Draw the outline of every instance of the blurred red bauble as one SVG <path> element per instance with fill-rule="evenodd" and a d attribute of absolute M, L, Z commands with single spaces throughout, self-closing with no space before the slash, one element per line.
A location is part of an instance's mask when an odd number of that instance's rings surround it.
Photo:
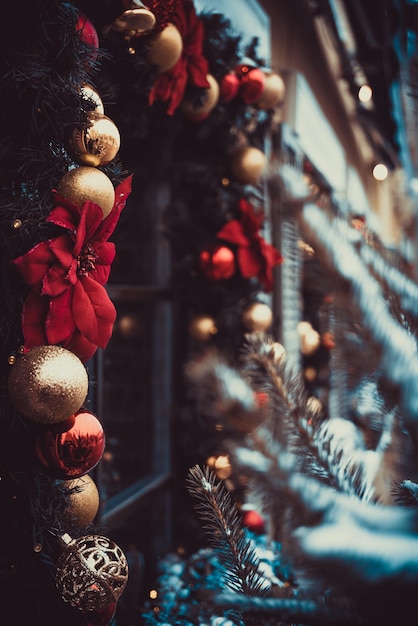
<path fill-rule="evenodd" d="M 331 350 L 335 348 L 336 343 L 335 342 L 334 334 L 328 331 L 322 334 L 321 339 L 322 344 L 326 349 Z"/>
<path fill-rule="evenodd" d="M 105 436 L 103 428 L 99 420 L 91 413 L 82 410 L 74 415 L 74 422 L 66 431 L 57 427 L 51 427 L 38 434 L 36 442 L 36 453 L 43 466 L 56 478 L 65 480 L 78 478 L 86 474 L 94 468 L 101 459 L 105 446 Z"/>
<path fill-rule="evenodd" d="M 252 104 L 258 101 L 261 97 L 264 91 L 265 83 L 265 75 L 262 70 L 255 68 L 242 75 L 239 93 L 242 100 L 245 104 Z"/>
<path fill-rule="evenodd" d="M 235 73 L 231 72 L 223 77 L 220 83 L 220 100 L 224 102 L 229 102 L 233 100 L 237 95 L 239 90 L 240 82 L 238 77 Z"/>
<path fill-rule="evenodd" d="M 84 14 L 80 13 L 79 14 L 76 27 L 76 31 L 83 42 L 88 45 L 92 47 L 93 51 L 93 57 L 95 61 L 97 55 L 97 51 L 99 47 L 99 38 L 96 30 L 92 22 Z"/>
<path fill-rule="evenodd" d="M 200 253 L 199 262 L 200 270 L 204 273 L 206 277 L 212 280 L 223 280 L 231 278 L 236 272 L 235 256 L 232 250 L 225 246 L 218 246 L 211 250 L 204 250 Z"/>
<path fill-rule="evenodd" d="M 263 533 L 265 529 L 265 523 L 264 519 L 257 511 L 253 510 L 247 510 L 243 512 L 242 519 L 242 524 L 246 527 L 251 531 L 255 533 Z"/>

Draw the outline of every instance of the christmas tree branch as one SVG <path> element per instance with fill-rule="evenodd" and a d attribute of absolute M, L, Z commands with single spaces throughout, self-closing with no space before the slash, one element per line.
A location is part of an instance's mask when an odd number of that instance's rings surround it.
<path fill-rule="evenodd" d="M 418 395 L 415 384 L 418 374 L 418 360 L 415 340 L 392 316 L 379 283 L 369 273 L 367 267 L 356 252 L 352 244 L 340 234 L 323 212 L 316 205 L 310 204 L 305 206 L 302 212 L 302 223 L 309 239 L 323 251 L 336 271 L 351 284 L 354 297 L 361 311 L 364 324 L 369 330 L 375 342 L 383 348 L 382 366 L 388 378 L 403 391 L 402 399 L 406 415 L 414 435 L 417 428 L 416 423 L 418 416 Z"/>
<path fill-rule="evenodd" d="M 348 609 L 325 606 L 314 601 L 282 598 L 269 598 L 247 597 L 232 593 L 223 593 L 221 594 L 213 594 L 212 601 L 218 607 L 239 609 L 242 613 L 249 613 L 277 618 L 277 624 L 288 623 L 311 626 L 321 626 L 327 624 L 338 626 L 366 623 L 356 612 Z"/>
<path fill-rule="evenodd" d="M 255 551 L 251 543 L 245 535 L 241 526 L 237 511 L 229 493 L 217 479 L 215 474 L 206 467 L 202 470 L 199 466 L 195 466 L 188 471 L 187 487 L 189 492 L 197 501 L 195 508 L 204 523 L 203 528 L 212 546 L 216 549 L 225 568 L 226 584 L 230 589 L 251 595 L 262 593 L 265 589 L 265 581 L 261 573 L 258 569 Z"/>

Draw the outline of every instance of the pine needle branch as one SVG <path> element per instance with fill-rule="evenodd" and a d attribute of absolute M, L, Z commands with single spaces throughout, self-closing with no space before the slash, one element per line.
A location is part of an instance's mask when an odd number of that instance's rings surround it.
<path fill-rule="evenodd" d="M 195 509 L 203 522 L 203 528 L 211 545 L 217 550 L 219 558 L 225 567 L 226 584 L 229 589 L 251 595 L 265 593 L 266 589 L 265 581 L 258 567 L 255 549 L 243 531 L 237 511 L 229 493 L 221 482 L 217 481 L 216 474 L 206 467 L 203 470 L 197 465 L 190 469 L 187 481 L 187 487 L 190 495 L 196 499 Z"/>
<path fill-rule="evenodd" d="M 307 600 L 280 598 L 268 598 L 246 597 L 232 593 L 214 594 L 212 600 L 216 606 L 238 609 L 243 613 L 248 613 L 268 616 L 277 618 L 277 624 L 303 624 L 307 626 L 324 626 L 328 624 L 335 626 L 344 626 L 367 623 L 357 614 L 353 611 L 339 607 L 329 607 L 311 600 Z"/>

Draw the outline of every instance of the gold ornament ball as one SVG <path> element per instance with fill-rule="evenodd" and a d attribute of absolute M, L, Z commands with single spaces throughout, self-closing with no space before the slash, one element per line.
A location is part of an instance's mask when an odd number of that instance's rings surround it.
<path fill-rule="evenodd" d="M 102 100 L 97 92 L 89 85 L 85 83 L 80 90 L 80 94 L 84 100 L 92 102 L 96 108 L 94 110 L 98 113 L 104 114 L 104 105 Z"/>
<path fill-rule="evenodd" d="M 165 72 L 173 68 L 179 60 L 183 51 L 183 41 L 180 32 L 174 24 L 168 23 L 166 27 L 152 38 L 148 52 L 148 60 L 158 68 L 159 73 Z"/>
<path fill-rule="evenodd" d="M 254 185 L 258 184 L 262 178 L 267 168 L 267 159 L 265 155 L 260 149 L 250 146 L 244 146 L 236 151 L 232 156 L 230 167 L 234 178 L 239 182 L 243 184 Z"/>
<path fill-rule="evenodd" d="M 74 204 L 81 207 L 84 202 L 89 201 L 95 203 L 102 209 L 104 218 L 111 212 L 115 202 L 115 191 L 112 182 L 102 171 L 92 167 L 84 166 L 80 166 L 65 173 L 57 185 L 57 190 L 59 194 Z"/>
<path fill-rule="evenodd" d="M 120 147 L 120 134 L 118 129 L 112 120 L 104 114 L 96 112 L 92 112 L 88 114 L 88 127 L 84 129 L 76 128 L 73 132 L 70 139 L 70 146 L 75 158 L 80 164 L 94 167 L 106 165 L 116 157 Z"/>
<path fill-rule="evenodd" d="M 144 35 L 152 31 L 156 22 L 156 16 L 144 6 L 141 8 L 129 8 L 120 15 L 113 23 L 111 28 L 126 35 L 131 37 Z"/>
<path fill-rule="evenodd" d="M 263 303 L 256 302 L 247 307 L 243 314 L 243 318 L 242 318 L 244 326 L 251 332 L 263 332 L 269 329 L 273 321 L 273 316 L 272 311 L 269 306 Z"/>
<path fill-rule="evenodd" d="M 65 517 L 79 528 L 84 528 L 94 521 L 98 511 L 100 500 L 97 486 L 90 476 L 88 474 L 73 480 L 64 481 L 64 483 L 71 491 L 69 498 L 69 503 Z"/>
<path fill-rule="evenodd" d="M 187 100 L 183 101 L 180 108 L 185 115 L 190 119 L 198 121 L 205 119 L 216 106 L 219 100 L 220 92 L 220 88 L 218 83 L 214 77 L 210 74 L 205 77 L 209 83 L 209 87 L 205 91 L 200 104 L 196 106 L 193 101 Z"/>
<path fill-rule="evenodd" d="M 217 329 L 215 321 L 212 317 L 205 315 L 199 315 L 192 319 L 189 325 L 189 332 L 192 338 L 201 341 L 209 341 L 213 335 L 217 334 Z"/>
<path fill-rule="evenodd" d="M 266 73 L 265 76 L 264 89 L 260 99 L 257 101 L 256 105 L 259 109 L 266 110 L 273 109 L 283 103 L 285 95 L 285 85 L 283 80 L 277 73 Z"/>
<path fill-rule="evenodd" d="M 88 378 L 86 370 L 80 359 L 73 353 L 59 346 L 47 345 L 32 348 L 25 354 L 18 357 L 9 374 L 8 381 L 8 389 L 10 398 L 14 406 L 23 416 L 32 421 L 45 424 L 53 424 L 64 421 L 73 415 L 84 403 L 88 390 Z"/>

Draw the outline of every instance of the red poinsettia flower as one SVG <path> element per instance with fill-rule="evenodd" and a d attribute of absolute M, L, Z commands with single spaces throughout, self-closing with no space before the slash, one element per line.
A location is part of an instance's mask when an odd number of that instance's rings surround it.
<path fill-rule="evenodd" d="M 65 233 L 55 238 L 40 243 L 25 254 L 12 261 L 30 288 L 22 310 L 22 327 L 26 349 L 45 344 L 61 345 L 75 353 L 82 361 L 86 361 L 93 356 L 98 347 L 105 348 L 112 333 L 117 312 L 104 287 L 107 282 L 115 254 L 115 245 L 107 240 L 113 232 L 131 191 L 132 176 L 128 176 L 115 190 L 115 202 L 112 210 L 104 220 L 101 208 L 97 204 L 87 201 L 80 208 L 53 191 L 56 205 L 47 218 L 49 222 L 66 229 Z"/>
<path fill-rule="evenodd" d="M 241 199 L 238 204 L 241 214 L 241 218 L 227 222 L 217 234 L 217 238 L 237 245 L 237 261 L 240 272 L 245 279 L 255 277 L 259 280 L 266 292 L 270 292 L 273 287 L 273 267 L 283 262 L 283 257 L 276 248 L 265 241 L 259 232 L 263 221 L 263 214 L 256 215 L 253 205 L 245 199 Z"/>
<path fill-rule="evenodd" d="M 174 67 L 158 76 L 150 92 L 149 101 L 150 106 L 156 101 L 168 102 L 167 114 L 173 115 L 183 99 L 187 84 L 190 83 L 196 87 L 208 89 L 210 85 L 206 77 L 208 73 L 208 63 L 202 52 L 204 36 L 203 24 L 197 17 L 192 0 L 180 0 L 172 20 L 182 36 L 183 46 L 181 57 Z"/>

